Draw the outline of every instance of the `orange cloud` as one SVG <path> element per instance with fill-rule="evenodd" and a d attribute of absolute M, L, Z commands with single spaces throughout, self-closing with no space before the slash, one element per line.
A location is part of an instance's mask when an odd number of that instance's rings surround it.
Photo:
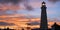
<path fill-rule="evenodd" d="M 40 18 L 32 18 L 30 20 L 26 18 L 21 18 L 21 17 L 8 17 L 6 14 L 5 16 L 3 15 L 3 16 L 0 16 L 1 19 L 0 19 L 0 22 L 14 23 L 16 27 L 17 26 L 19 28 L 19 27 L 27 27 L 27 24 L 25 24 L 30 22 L 36 22 L 37 21 L 37 22 L 40 22 Z M 54 22 L 48 22 L 48 27 L 51 28 L 51 26 L 54 24 Z M 57 22 L 57 24 L 59 24 L 60 25 L 60 22 Z M 36 26 L 30 26 L 30 27 L 36 27 Z M 22 14 L 23 17 L 24 15 Z M 18 16 L 18 15 L 17 15 Z M 38 27 L 38 26 L 37 27 Z"/>

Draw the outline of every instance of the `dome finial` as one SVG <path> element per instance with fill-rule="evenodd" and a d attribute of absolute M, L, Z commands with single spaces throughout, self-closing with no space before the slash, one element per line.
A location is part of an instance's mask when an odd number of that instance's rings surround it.
<path fill-rule="evenodd" d="M 43 5 L 47 4 L 43 1 L 42 4 Z"/>
<path fill-rule="evenodd" d="M 42 4 L 46 4 L 43 0 Z"/>

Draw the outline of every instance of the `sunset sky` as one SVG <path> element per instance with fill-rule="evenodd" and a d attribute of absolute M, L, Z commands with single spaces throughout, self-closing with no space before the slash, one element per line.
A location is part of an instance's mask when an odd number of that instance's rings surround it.
<path fill-rule="evenodd" d="M 41 7 L 41 2 L 44 1 L 46 2 L 46 6 L 47 6 L 47 14 L 48 14 L 48 18 L 60 18 L 60 13 L 59 12 L 60 11 L 60 6 L 59 5 L 60 5 L 59 3 L 60 3 L 60 1 L 57 0 L 55 1 L 54 0 L 26 0 L 24 1 L 24 0 L 20 2 L 20 1 L 17 0 L 19 2 L 15 2 L 13 3 L 14 0 L 8 3 L 6 3 L 7 0 L 5 1 L 4 0 L 0 0 L 1 2 L 0 2 L 0 8 L 1 10 L 0 11 L 1 12 L 0 15 L 4 15 L 4 14 L 7 14 L 8 15 L 9 14 L 10 15 L 10 14 L 24 14 L 28 16 L 30 15 L 34 17 L 40 17 L 40 14 L 41 14 L 41 8 L 40 7 Z M 5 3 L 4 2 L 5 2 Z M 12 3 L 13 3 L 13 4 Z M 14 4 L 15 3 L 15 4 Z"/>
<path fill-rule="evenodd" d="M 17 26 L 17 24 L 20 25 L 19 22 L 20 24 L 20 20 L 24 20 L 28 22 L 28 19 L 23 19 L 24 18 L 36 18 L 34 19 L 32 19 L 31 22 L 35 21 L 39 22 L 40 21 L 41 11 L 41 3 L 44 1 L 46 2 L 47 11 L 47 15 L 49 22 L 50 20 L 50 25 L 52 21 L 52 23 L 55 22 L 59 22 L 58 24 L 60 24 L 60 5 L 60 0 L 4 0 L 0 0 L 0 25 L 2 23 L 3 26 L 4 24 L 7 25 L 5 24 L 9 25 L 9 23 L 13 25 L 16 24 Z M 8 18 L 8 17 L 12 17 L 13 18 Z M 16 16 L 17 18 L 15 18 Z M 18 18 L 19 16 L 20 18 Z M 20 19 L 21 17 L 22 19 Z M 37 20 L 35 19 L 37 18 Z M 13 23 L 14 23 L 15 24 L 13 24 Z"/>

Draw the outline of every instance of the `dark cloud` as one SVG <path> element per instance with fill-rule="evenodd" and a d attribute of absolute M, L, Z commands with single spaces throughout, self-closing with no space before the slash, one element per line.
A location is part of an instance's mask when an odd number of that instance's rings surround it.
<path fill-rule="evenodd" d="M 60 0 L 47 0 L 50 2 L 56 3 L 56 2 L 60 1 Z"/>
<path fill-rule="evenodd" d="M 0 0 L 0 3 L 9 3 L 10 2 L 15 3 L 22 2 L 24 0 Z"/>
<path fill-rule="evenodd" d="M 0 22 L 0 26 L 11 26 L 16 25 L 12 23 Z"/>
<path fill-rule="evenodd" d="M 27 6 L 26 7 L 28 10 L 32 10 L 33 9 L 32 6 Z"/>
<path fill-rule="evenodd" d="M 29 3 L 29 0 L 25 0 L 24 7 L 25 5 L 26 9 L 30 11 L 34 9 L 33 8 Z"/>
<path fill-rule="evenodd" d="M 4 4 L 5 3 L 10 4 L 8 3 L 12 3 L 14 5 L 19 5 L 21 3 L 26 4 L 24 5 L 26 9 L 30 10 L 34 9 L 29 5 L 27 4 L 29 3 L 28 0 L 0 0 L 0 3 Z"/>
<path fill-rule="evenodd" d="M 27 4 L 24 4 L 24 6 L 25 6 L 28 11 L 29 9 L 29 11 L 33 9 L 33 7 Z"/>
<path fill-rule="evenodd" d="M 6 0 L 9 2 L 13 2 L 11 3 L 18 4 L 19 2 L 23 2 L 23 0 L 8 0 L 10 1 Z"/>
<path fill-rule="evenodd" d="M 31 22 L 26 24 L 30 25 L 40 25 L 40 23 L 38 22 Z"/>

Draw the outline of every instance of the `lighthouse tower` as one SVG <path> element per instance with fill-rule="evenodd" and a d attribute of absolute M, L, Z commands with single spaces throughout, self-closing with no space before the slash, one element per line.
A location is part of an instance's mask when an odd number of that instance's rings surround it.
<path fill-rule="evenodd" d="M 41 11 L 41 20 L 40 29 L 43 30 L 47 30 L 48 28 L 47 17 L 46 7 L 47 9 L 46 4 L 43 0 L 42 4 Z"/>

